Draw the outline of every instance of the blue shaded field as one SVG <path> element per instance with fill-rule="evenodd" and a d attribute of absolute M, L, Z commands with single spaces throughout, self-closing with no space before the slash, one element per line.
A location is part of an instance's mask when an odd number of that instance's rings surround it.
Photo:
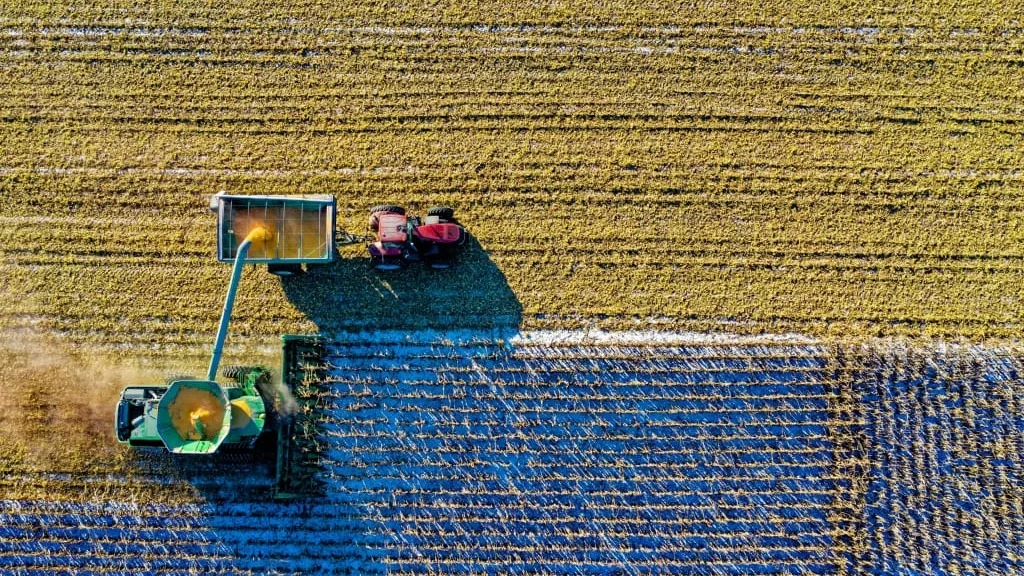
<path fill-rule="evenodd" d="M 866 534 L 870 540 L 865 569 L 873 574 L 1023 574 L 1024 570 L 1024 392 L 1020 361 L 997 353 L 982 354 L 960 350 L 928 355 L 887 352 L 867 365 L 857 380 L 865 410 L 868 456 L 872 466 L 866 497 Z"/>
<path fill-rule="evenodd" d="M 1024 574 L 1024 492 L 1020 454 L 1024 446 L 1024 402 L 1018 361 L 978 349 L 964 355 L 943 350 L 912 354 L 880 350 L 836 356 L 817 346 L 785 344 L 658 345 L 553 343 L 489 339 L 479 335 L 425 333 L 372 346 L 354 337 L 331 346 L 326 375 L 317 385 L 320 476 L 327 484 L 326 498 L 281 504 L 267 499 L 271 478 L 265 469 L 237 466 L 217 475 L 192 470 L 191 481 L 207 498 L 206 504 L 174 506 L 119 502 L 76 503 L 0 501 L 0 573 L 32 575 L 69 573 L 268 574 Z"/>
<path fill-rule="evenodd" d="M 843 512 L 837 488 L 846 481 L 836 476 L 823 351 L 805 346 L 602 345 L 512 344 L 474 335 L 440 334 L 371 346 L 364 341 L 338 342 L 330 351 L 328 379 L 321 384 L 321 469 L 329 488 L 328 498 L 308 505 L 217 501 L 182 516 L 172 510 L 130 514 L 97 508 L 80 512 L 71 505 L 8 503 L 0 536 L 0 570 L 37 571 L 109 567 L 122 570 L 468 574 L 479 573 L 613 574 L 663 572 L 705 574 L 835 574 L 843 560 L 834 538 L 837 515 Z M 126 555 L 146 559 L 117 561 Z"/>

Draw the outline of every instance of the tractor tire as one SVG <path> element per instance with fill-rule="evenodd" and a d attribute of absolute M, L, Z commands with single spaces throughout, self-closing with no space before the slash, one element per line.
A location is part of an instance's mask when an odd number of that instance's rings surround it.
<path fill-rule="evenodd" d="M 378 205 L 370 209 L 369 228 L 372 232 L 377 233 L 379 229 L 379 223 L 378 214 L 396 214 L 405 215 L 405 209 L 396 205 Z"/>
<path fill-rule="evenodd" d="M 406 212 L 404 208 L 396 205 L 379 205 L 370 209 L 370 214 L 383 213 L 391 213 L 405 215 Z"/>
<path fill-rule="evenodd" d="M 451 221 L 454 217 L 454 209 L 446 206 L 439 206 L 428 209 L 427 214 L 429 216 L 436 216 L 443 221 Z"/>
<path fill-rule="evenodd" d="M 403 268 L 403 263 L 399 262 L 394 262 L 377 259 L 378 260 L 371 260 L 371 265 L 375 270 L 382 271 L 392 271 L 399 270 Z"/>
<path fill-rule="evenodd" d="M 269 264 L 267 269 L 270 274 L 277 276 L 280 278 L 291 278 L 305 274 L 301 264 Z"/>

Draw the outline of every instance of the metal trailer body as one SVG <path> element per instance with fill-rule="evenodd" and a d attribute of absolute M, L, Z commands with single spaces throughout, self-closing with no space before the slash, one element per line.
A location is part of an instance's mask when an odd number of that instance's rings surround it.
<path fill-rule="evenodd" d="M 254 242 L 245 263 L 266 264 L 269 272 L 284 276 L 302 274 L 302 264 L 328 264 L 336 258 L 335 228 L 337 216 L 335 198 L 331 195 L 279 196 L 231 195 L 220 192 L 211 198 L 210 208 L 217 216 L 217 259 L 222 262 L 234 262 L 240 246 L 250 231 L 260 227 L 267 231 L 266 238 Z"/>

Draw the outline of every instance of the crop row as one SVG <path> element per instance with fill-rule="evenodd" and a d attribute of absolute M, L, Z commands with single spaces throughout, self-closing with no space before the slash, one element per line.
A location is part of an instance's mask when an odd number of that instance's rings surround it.
<path fill-rule="evenodd" d="M 233 490 L 233 473 L 224 468 L 184 473 L 209 503 L 202 507 L 124 511 L 129 520 L 103 507 L 30 503 L 8 505 L 11 525 L 4 534 L 10 562 L 31 566 L 30 554 L 45 552 L 55 559 L 78 551 L 88 567 L 110 564 L 101 550 L 118 550 L 127 545 L 151 554 L 160 540 L 167 551 L 231 550 L 223 566 L 243 570 L 274 570 L 299 558 L 336 564 L 337 572 L 539 570 L 554 564 L 575 572 L 662 567 L 685 572 L 704 566 L 830 573 L 841 562 L 835 552 L 845 546 L 835 517 L 853 514 L 842 492 L 850 490 L 848 479 L 835 475 L 829 396 L 822 382 L 829 360 L 822 348 L 792 344 L 623 346 L 555 344 L 574 340 L 572 333 L 507 335 L 500 344 L 490 332 L 379 333 L 380 354 L 354 335 L 341 338 L 317 367 L 322 377 L 313 383 L 316 437 L 311 445 L 327 489 L 324 499 L 298 504 L 252 503 L 257 493 Z M 686 422 L 695 406 L 719 433 Z M 769 383 L 738 383 L 737 373 L 761 381 L 759 369 L 774 374 Z M 420 373 L 420 381 L 403 379 L 403 371 Z M 559 388 L 573 391 L 572 397 L 556 398 Z M 465 381 L 478 375 L 486 377 L 475 385 Z M 453 393 L 471 387 L 473 394 Z"/>
<path fill-rule="evenodd" d="M 444 287 L 453 297 L 439 301 L 416 285 L 422 280 L 438 289 L 446 278 L 423 277 L 415 270 L 390 279 L 372 278 L 363 257 L 340 264 L 324 276 L 300 281 L 297 293 L 259 272 L 248 273 L 238 298 L 236 333 L 244 336 L 365 326 L 376 313 L 384 325 L 453 326 L 460 320 L 469 326 L 496 322 L 536 324 L 599 313 L 620 326 L 670 310 L 689 310 L 699 317 L 714 318 L 726 307 L 754 322 L 779 322 L 788 327 L 832 322 L 837 326 L 883 323 L 895 329 L 974 333 L 1013 331 L 1017 323 L 1014 300 L 1003 297 L 1012 291 L 1019 273 L 1012 269 L 963 272 L 954 270 L 893 273 L 868 269 L 849 272 L 833 269 L 807 270 L 783 266 L 757 267 L 723 261 L 712 266 L 687 267 L 687 288 L 703 296 L 691 299 L 666 287 L 676 281 L 680 269 L 623 263 L 610 267 L 579 264 L 567 256 L 549 258 L 552 266 L 577 266 L 576 272 L 564 276 L 561 290 L 572 290 L 582 296 L 570 301 L 533 284 L 535 264 L 528 260 L 500 260 L 508 286 L 492 282 L 489 274 L 459 298 L 460 286 L 472 286 L 479 276 L 455 279 L 455 286 Z M 120 266 L 108 271 L 102 259 L 80 267 L 66 264 L 4 264 L 7 279 L 4 323 L 16 324 L 19 316 L 41 318 L 43 327 L 68 335 L 73 341 L 92 340 L 107 344 L 157 340 L 172 343 L 185 336 L 202 342 L 211 340 L 228 268 L 197 265 L 191 262 Z M 641 290 L 631 289 L 630 275 L 645 271 L 650 281 Z M 858 295 L 844 301 L 845 286 L 859 285 Z M 695 321 L 670 316 L 671 326 L 685 326 Z M 399 298 L 405 311 L 398 316 L 391 314 Z M 395 294 L 377 290 L 387 280 Z M 600 292 L 587 291 L 595 283 L 604 286 Z M 607 282 L 616 270 L 616 281 Z"/>
<path fill-rule="evenodd" d="M 776 28 L 807 27 L 812 34 L 817 27 L 852 37 L 893 28 L 902 36 L 925 34 L 928 27 L 953 31 L 966 36 L 997 35 L 1000 31 L 1017 29 L 999 6 L 977 5 L 964 8 L 956 23 L 946 19 L 954 2 L 942 1 L 918 9 L 894 8 L 883 2 L 872 1 L 854 6 L 819 5 L 797 6 L 782 2 L 768 2 L 758 6 L 698 5 L 684 12 L 662 5 L 637 6 L 611 3 L 583 10 L 589 3 L 575 1 L 553 6 L 497 5 L 480 6 L 473 2 L 454 2 L 441 8 L 424 3 L 407 5 L 387 5 L 365 2 L 341 5 L 313 0 L 283 8 L 277 5 L 256 7 L 242 0 L 234 0 L 214 7 L 195 0 L 180 3 L 168 10 L 156 10 L 131 0 L 118 1 L 71 10 L 64 4 L 37 1 L 20 3 L 9 10 L 5 19 L 14 22 L 49 22 L 72 16 L 84 26 L 162 27 L 171 28 L 177 25 L 193 30 L 222 26 L 247 29 L 255 27 L 293 32 L 307 28 L 364 26 L 402 34 L 413 34 L 432 27 L 457 26 L 488 30 L 543 30 L 566 28 L 582 33 L 609 32 L 620 26 L 655 33 L 660 26 L 672 31 L 685 22 L 707 28 L 736 28 L 751 36 L 770 34 Z M 58 21 L 54 27 L 66 27 Z"/>

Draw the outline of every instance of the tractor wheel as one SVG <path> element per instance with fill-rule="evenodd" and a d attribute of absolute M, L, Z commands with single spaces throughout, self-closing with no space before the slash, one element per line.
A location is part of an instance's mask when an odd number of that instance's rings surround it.
<path fill-rule="evenodd" d="M 371 261 L 373 268 L 379 271 L 392 271 L 401 269 L 403 267 L 401 263 L 397 262 L 381 260 Z"/>
<path fill-rule="evenodd" d="M 436 216 L 443 221 L 450 220 L 454 219 L 454 209 L 449 207 L 443 206 L 429 208 L 426 215 L 431 216 Z"/>
<path fill-rule="evenodd" d="M 281 278 L 290 278 L 299 276 L 305 273 L 301 264 L 268 264 L 268 272 Z"/>
<path fill-rule="evenodd" d="M 379 205 L 370 209 L 370 214 L 382 213 L 405 214 L 405 209 L 399 206 L 395 205 Z"/>

